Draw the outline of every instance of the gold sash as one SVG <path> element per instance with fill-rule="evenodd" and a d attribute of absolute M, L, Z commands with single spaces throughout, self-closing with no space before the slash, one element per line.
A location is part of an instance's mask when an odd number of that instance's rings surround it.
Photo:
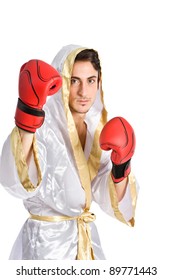
<path fill-rule="evenodd" d="M 72 217 L 68 216 L 42 216 L 31 214 L 30 215 L 30 219 L 49 222 L 59 222 L 64 221 L 77 220 L 78 230 L 78 247 L 76 260 L 94 260 L 94 255 L 92 246 L 91 241 L 91 235 L 89 223 L 95 221 L 96 217 L 93 213 L 86 211 L 84 211 L 81 215 Z"/>

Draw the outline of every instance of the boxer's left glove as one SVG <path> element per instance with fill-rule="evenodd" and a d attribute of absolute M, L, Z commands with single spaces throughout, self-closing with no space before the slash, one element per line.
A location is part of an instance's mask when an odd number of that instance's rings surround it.
<path fill-rule="evenodd" d="M 130 162 L 135 150 L 135 147 L 136 143 L 134 131 L 132 127 L 124 118 L 120 117 L 115 117 L 106 123 L 106 124 L 103 128 L 100 135 L 100 145 L 101 149 L 106 150 L 112 150 L 111 156 L 112 164 L 112 178 L 115 183 L 118 183 L 128 176 L 131 170 L 131 166 Z"/>
<path fill-rule="evenodd" d="M 41 109 L 46 102 L 47 96 L 55 94 L 62 86 L 62 79 L 60 75 L 57 70 L 50 65 L 43 61 L 35 59 L 33 59 L 22 65 L 19 75 L 19 83 L 18 87 L 19 91 L 19 95 L 18 102 L 15 115 L 15 122 L 18 127 L 26 131 L 33 133 L 43 124 L 45 116 L 45 112 Z"/>

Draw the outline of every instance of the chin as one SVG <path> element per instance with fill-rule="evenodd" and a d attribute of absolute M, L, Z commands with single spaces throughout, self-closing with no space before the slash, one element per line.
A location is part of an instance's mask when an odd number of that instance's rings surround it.
<path fill-rule="evenodd" d="M 81 114 L 86 114 L 89 110 L 90 109 L 86 110 L 77 110 L 74 112 Z"/>
<path fill-rule="evenodd" d="M 90 109 L 90 106 L 89 108 L 87 107 L 79 107 L 81 108 L 76 108 L 75 111 L 82 114 L 86 114 Z"/>

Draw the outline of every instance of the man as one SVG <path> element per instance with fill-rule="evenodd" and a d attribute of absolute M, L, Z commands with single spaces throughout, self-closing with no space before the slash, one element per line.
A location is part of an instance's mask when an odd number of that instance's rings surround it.
<path fill-rule="evenodd" d="M 21 68 L 19 79 L 19 98 L 15 116 L 16 126 L 4 144 L 1 158 L 0 177 L 1 182 L 8 191 L 15 196 L 23 199 L 24 204 L 30 215 L 23 226 L 11 252 L 10 259 L 31 259 L 82 260 L 105 259 L 96 227 L 94 223 L 95 215 L 90 212 L 91 201 L 95 201 L 108 214 L 131 226 L 134 226 L 134 213 L 136 201 L 136 182 L 134 177 L 131 173 L 130 162 L 135 146 L 135 136 L 132 128 L 125 119 L 118 117 L 107 122 L 107 113 L 104 106 L 100 60 L 96 51 L 73 45 L 69 45 L 61 49 L 53 61 L 52 67 L 41 61 L 31 60 Z M 5 175 L 8 170 L 9 177 Z M 48 94 L 53 96 L 47 98 Z"/>

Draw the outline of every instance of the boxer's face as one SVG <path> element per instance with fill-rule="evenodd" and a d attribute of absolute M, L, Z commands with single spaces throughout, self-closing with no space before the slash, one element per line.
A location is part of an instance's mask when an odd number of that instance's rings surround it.
<path fill-rule="evenodd" d="M 74 63 L 71 79 L 70 93 L 69 100 L 69 106 L 72 113 L 86 114 L 89 110 L 93 104 L 95 100 L 97 91 L 98 89 L 98 71 L 94 69 L 90 61 L 78 61 Z"/>

